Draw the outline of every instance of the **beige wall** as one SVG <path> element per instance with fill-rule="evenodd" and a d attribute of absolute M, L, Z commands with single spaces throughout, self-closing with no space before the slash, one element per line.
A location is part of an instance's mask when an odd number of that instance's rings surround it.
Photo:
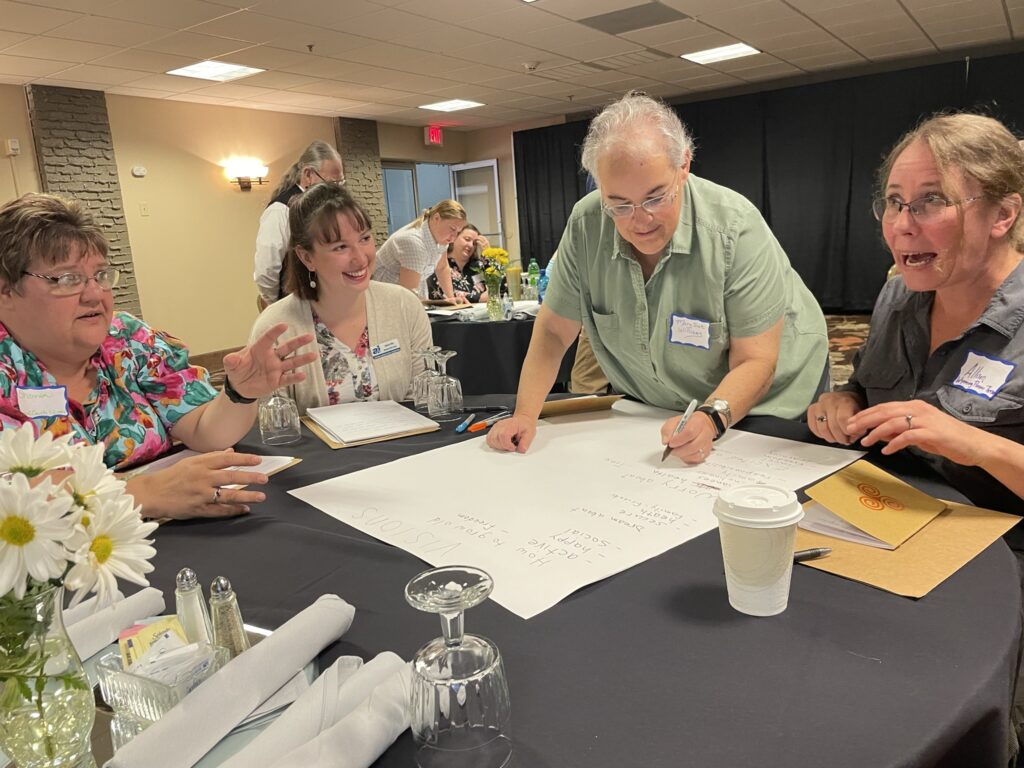
<path fill-rule="evenodd" d="M 256 315 L 256 290 L 252 279 L 254 243 L 259 219 L 273 187 L 312 139 L 321 139 L 333 143 L 333 120 L 327 118 L 112 95 L 107 95 L 108 110 L 142 308 L 146 321 L 183 339 L 194 354 L 244 345 Z M 258 156 L 269 166 L 270 184 L 243 192 L 226 180 L 218 163 L 231 154 Z M 144 166 L 149 172 L 144 178 L 133 178 L 132 166 Z"/>
<path fill-rule="evenodd" d="M 34 149 L 27 108 L 25 90 L 22 86 L 0 84 L 0 204 L 21 194 L 39 191 L 40 187 L 36 166 Z M 6 156 L 6 139 L 19 139 L 22 154 L 13 158 Z"/>
<path fill-rule="evenodd" d="M 464 162 L 466 158 L 465 153 L 466 133 L 444 129 L 444 147 L 425 147 L 423 136 L 423 128 L 397 125 L 378 122 L 378 137 L 381 159 L 386 160 L 403 160 L 432 163 L 453 163 Z"/>

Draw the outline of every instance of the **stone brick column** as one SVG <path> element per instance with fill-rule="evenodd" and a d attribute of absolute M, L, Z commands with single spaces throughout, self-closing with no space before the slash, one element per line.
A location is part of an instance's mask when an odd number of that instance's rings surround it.
<path fill-rule="evenodd" d="M 110 263 L 122 270 L 121 280 L 114 293 L 115 308 L 142 317 L 132 260 L 104 92 L 48 86 L 28 85 L 27 89 L 29 113 L 42 191 L 74 197 L 90 209 L 110 244 L 109 253 Z"/>
<path fill-rule="evenodd" d="M 377 245 L 381 245 L 387 238 L 387 209 L 383 186 L 382 171 L 376 121 L 346 118 L 335 118 L 336 143 L 343 160 L 346 186 L 371 216 Z"/>

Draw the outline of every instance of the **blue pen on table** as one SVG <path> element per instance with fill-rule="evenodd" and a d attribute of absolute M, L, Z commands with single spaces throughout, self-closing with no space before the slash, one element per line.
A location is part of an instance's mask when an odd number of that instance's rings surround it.
<path fill-rule="evenodd" d="M 693 414 L 696 408 L 698 403 L 697 399 L 693 399 L 690 403 L 670 436 L 669 441 L 679 433 Z M 667 442 L 661 458 L 662 463 L 673 450 Z"/>
<path fill-rule="evenodd" d="M 476 413 L 470 413 L 465 420 L 456 426 L 455 431 L 457 433 L 462 433 L 466 431 L 466 430 L 476 417 Z"/>

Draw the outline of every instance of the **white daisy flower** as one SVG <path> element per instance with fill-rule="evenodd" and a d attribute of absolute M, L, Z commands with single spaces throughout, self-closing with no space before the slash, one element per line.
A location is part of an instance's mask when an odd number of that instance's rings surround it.
<path fill-rule="evenodd" d="M 5 429 L 0 432 L 0 473 L 12 473 L 21 474 L 31 478 L 48 470 L 66 466 L 70 459 L 71 450 L 70 443 L 71 436 L 67 435 L 54 439 L 50 433 L 44 432 L 36 439 L 34 426 L 31 422 L 27 422 L 17 429 Z"/>
<path fill-rule="evenodd" d="M 33 489 L 24 474 L 15 474 L 9 480 L 0 482 L 0 596 L 12 591 L 16 598 L 21 599 L 26 591 L 28 577 L 40 582 L 60 577 L 64 574 L 69 554 L 63 543 L 71 536 L 75 523 L 74 518 L 67 515 L 72 503 L 70 495 L 58 491 L 49 479 L 45 479 Z"/>
<path fill-rule="evenodd" d="M 64 582 L 67 588 L 76 592 L 71 602 L 73 607 L 89 592 L 97 592 L 99 609 L 115 601 L 117 590 L 116 578 L 122 578 L 142 586 L 149 585 L 145 575 L 154 569 L 148 561 L 156 554 L 151 540 L 145 538 L 157 528 L 156 522 L 143 522 L 131 496 L 127 495 L 99 502 L 90 517 L 86 541 L 79 546 L 73 557 L 75 563 Z"/>
<path fill-rule="evenodd" d="M 79 444 L 74 446 L 70 456 L 69 467 L 73 472 L 64 481 L 64 486 L 72 496 L 76 507 L 82 512 L 86 519 L 102 501 L 115 499 L 125 494 L 126 483 L 118 478 L 111 469 L 107 468 L 103 461 L 105 446 L 101 443 L 94 445 Z M 88 528 L 88 518 L 83 522 Z"/>

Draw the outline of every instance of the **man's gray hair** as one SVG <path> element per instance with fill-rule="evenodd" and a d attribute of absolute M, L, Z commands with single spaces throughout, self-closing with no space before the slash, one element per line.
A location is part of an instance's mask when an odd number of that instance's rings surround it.
<path fill-rule="evenodd" d="M 609 149 L 623 147 L 627 148 L 635 144 L 636 130 L 648 126 L 653 130 L 653 134 L 663 141 L 666 155 L 673 167 L 681 166 L 693 153 L 693 140 L 673 109 L 664 103 L 648 96 L 641 91 L 630 91 L 617 101 L 606 106 L 591 122 L 584 140 L 581 160 L 583 168 L 597 179 L 597 166 L 599 158 Z"/>

